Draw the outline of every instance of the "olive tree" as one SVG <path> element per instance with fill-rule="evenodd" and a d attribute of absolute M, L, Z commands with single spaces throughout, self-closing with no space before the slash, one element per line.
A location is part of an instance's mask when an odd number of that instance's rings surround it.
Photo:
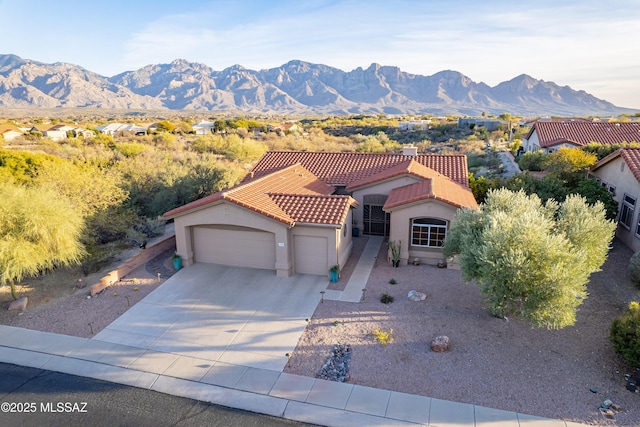
<path fill-rule="evenodd" d="M 463 277 L 466 281 L 476 280 L 493 315 L 502 316 L 514 314 L 527 319 L 534 326 L 555 329 L 575 324 L 577 309 L 587 297 L 586 285 L 592 272 L 599 271 L 606 258 L 615 227 L 615 222 L 607 220 L 603 204 L 588 205 L 580 195 L 570 195 L 560 204 L 552 199 L 543 204 L 536 194 L 528 195 L 523 191 L 513 192 L 506 189 L 490 190 L 485 201 L 478 210 L 466 209 L 459 211 L 445 241 L 445 256 L 458 255 Z"/>
<path fill-rule="evenodd" d="M 0 187 L 0 259 L 0 284 L 10 284 L 13 299 L 17 299 L 15 283 L 26 277 L 36 275 L 47 269 L 79 263 L 84 253 L 80 239 L 84 223 L 81 214 L 70 207 L 70 202 L 54 191 L 36 187 L 26 187 L 19 185 L 6 183 Z"/>

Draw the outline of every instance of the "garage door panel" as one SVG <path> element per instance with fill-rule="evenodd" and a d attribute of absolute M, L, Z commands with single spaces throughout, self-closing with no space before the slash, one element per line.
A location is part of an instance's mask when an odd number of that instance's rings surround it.
<path fill-rule="evenodd" d="M 328 275 L 327 264 L 328 266 L 327 255 L 328 241 L 326 237 L 306 236 L 295 235 L 294 238 L 294 256 L 296 273 L 323 275 Z"/>
<path fill-rule="evenodd" d="M 240 229 L 225 229 L 210 227 L 194 227 L 193 232 L 194 255 L 197 262 L 223 264 L 224 265 L 270 269 L 275 269 L 275 234 L 256 230 Z"/>

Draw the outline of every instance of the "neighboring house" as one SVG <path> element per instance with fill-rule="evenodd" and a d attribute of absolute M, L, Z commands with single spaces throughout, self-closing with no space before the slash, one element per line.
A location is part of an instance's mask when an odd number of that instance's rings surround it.
<path fill-rule="evenodd" d="M 568 121 L 536 121 L 523 140 L 523 151 L 528 152 L 535 152 L 541 150 L 547 153 L 551 153 L 562 147 L 576 148 L 585 146 L 592 142 L 603 144 L 614 144 L 636 142 L 640 141 L 640 123 L 634 122 L 595 122 L 572 120 Z"/>
<path fill-rule="evenodd" d="M 95 132 L 91 130 L 78 128 L 74 130 L 74 135 L 79 138 L 88 139 L 94 138 L 95 136 Z"/>
<path fill-rule="evenodd" d="M 327 275 L 331 266 L 345 264 L 351 252 L 354 226 L 358 226 L 365 235 L 385 236 L 401 244 L 401 264 L 418 257 L 422 262 L 436 264 L 442 257 L 442 244 L 455 213 L 461 207 L 478 207 L 469 188 L 466 156 L 459 155 L 416 154 L 415 147 L 406 147 L 404 154 L 301 152 L 268 152 L 262 157 L 240 185 L 211 195 L 168 212 L 164 216 L 175 221 L 177 251 L 187 266 L 197 262 L 213 263 L 275 270 L 277 275 L 284 277 L 299 273 Z"/>
<path fill-rule="evenodd" d="M 416 130 L 428 130 L 430 125 L 431 121 L 430 119 L 416 120 L 412 120 L 406 121 L 402 121 L 398 122 L 398 129 L 401 131 Z"/>
<path fill-rule="evenodd" d="M 23 135 L 23 133 L 18 127 L 11 125 L 0 125 L 0 134 L 3 138 L 5 142 L 11 141 Z"/>
<path fill-rule="evenodd" d="M 458 127 L 466 129 L 483 127 L 489 131 L 496 130 L 503 122 L 499 120 L 480 118 L 458 118 Z"/>
<path fill-rule="evenodd" d="M 604 158 L 592 167 L 590 174 L 611 191 L 619 205 L 618 218 L 618 226 L 616 232 L 616 236 L 635 252 L 640 251 L 640 149 L 622 148 Z"/>
<path fill-rule="evenodd" d="M 299 132 L 303 130 L 302 127 L 297 124 L 293 123 L 286 123 L 281 126 L 283 131 L 286 132 Z"/>
<path fill-rule="evenodd" d="M 128 132 L 141 136 L 147 134 L 147 128 L 129 124 L 115 123 L 104 125 L 96 128 L 100 133 L 107 134 L 112 136 L 116 136 L 123 133 Z"/>
<path fill-rule="evenodd" d="M 61 141 L 67 138 L 66 132 L 60 131 L 50 125 L 38 125 L 30 128 L 28 133 L 41 133 L 43 137 L 45 137 L 53 141 Z"/>
<path fill-rule="evenodd" d="M 202 120 L 202 121 L 199 122 L 193 125 L 192 128 L 194 131 L 196 135 L 207 135 L 213 132 L 214 127 L 215 123 Z"/>

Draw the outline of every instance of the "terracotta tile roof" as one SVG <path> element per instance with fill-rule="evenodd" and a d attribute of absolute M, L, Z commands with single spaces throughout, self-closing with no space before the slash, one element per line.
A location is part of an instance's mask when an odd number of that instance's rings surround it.
<path fill-rule="evenodd" d="M 419 163 L 411 158 L 403 161 L 374 175 L 368 176 L 353 182 L 346 186 L 346 190 L 350 191 L 354 189 L 404 175 L 411 175 L 423 179 L 427 179 L 440 174 L 434 170 Z"/>
<path fill-rule="evenodd" d="M 342 224 L 338 220 L 346 217 L 349 207 L 356 201 L 350 197 L 332 195 L 335 187 L 325 184 L 300 164 L 295 164 L 281 170 L 221 192 L 216 193 L 175 209 L 164 214 L 164 217 L 171 218 L 198 208 L 214 204 L 223 200 L 228 201 L 286 224 L 292 226 L 297 222 L 305 222 L 335 225 Z M 310 204 L 302 206 L 305 201 Z"/>
<path fill-rule="evenodd" d="M 332 225 L 342 225 L 346 219 L 351 206 L 357 206 L 358 204 L 352 197 L 344 195 L 340 196 L 334 195 L 306 195 L 284 194 L 269 194 L 272 200 L 290 217 L 297 223 L 327 224 Z"/>
<path fill-rule="evenodd" d="M 22 132 L 20 130 L 17 126 L 11 125 L 0 125 L 0 133 L 4 133 L 10 131 Z"/>
<path fill-rule="evenodd" d="M 605 164 L 608 163 L 618 157 L 622 157 L 622 158 L 629 168 L 639 183 L 640 181 L 640 149 L 630 148 L 621 148 L 602 159 L 592 167 L 592 170 L 596 170 Z"/>
<path fill-rule="evenodd" d="M 475 208 L 479 207 L 471 191 L 467 188 L 441 175 L 438 174 L 419 182 L 396 188 L 391 191 L 383 208 L 386 211 L 392 210 L 397 207 L 406 205 L 428 199 L 434 199 L 461 208 L 466 207 Z"/>
<path fill-rule="evenodd" d="M 592 142 L 597 142 L 603 144 L 611 144 L 635 142 L 640 142 L 640 123 L 636 122 L 595 122 L 573 121 L 551 121 L 549 122 L 537 121 L 524 139 L 529 139 L 535 130 L 537 134 L 540 147 L 545 148 L 568 142 L 580 146 L 584 146 Z"/>
<path fill-rule="evenodd" d="M 270 151 L 261 158 L 243 182 L 260 177 L 293 164 L 300 163 L 325 183 L 337 186 L 346 186 L 352 183 L 380 173 L 398 164 L 406 161 L 408 157 L 401 154 L 337 152 L 304 152 Z M 416 162 L 434 170 L 446 176 L 463 185 L 468 187 L 468 173 L 466 155 L 456 155 L 419 154 L 410 158 Z"/>

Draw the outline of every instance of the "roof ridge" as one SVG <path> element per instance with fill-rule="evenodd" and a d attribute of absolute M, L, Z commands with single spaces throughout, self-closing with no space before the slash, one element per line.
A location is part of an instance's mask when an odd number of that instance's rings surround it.
<path fill-rule="evenodd" d="M 241 190 L 246 188 L 252 185 L 258 184 L 268 179 L 273 179 L 273 177 L 279 175 L 297 167 L 301 167 L 303 168 L 312 175 L 314 174 L 306 168 L 299 162 L 291 165 L 275 171 L 265 175 L 259 176 L 258 178 L 254 178 L 244 183 L 237 184 L 237 185 L 222 191 L 221 192 L 223 196 L 231 192 L 237 192 L 237 190 Z"/>

